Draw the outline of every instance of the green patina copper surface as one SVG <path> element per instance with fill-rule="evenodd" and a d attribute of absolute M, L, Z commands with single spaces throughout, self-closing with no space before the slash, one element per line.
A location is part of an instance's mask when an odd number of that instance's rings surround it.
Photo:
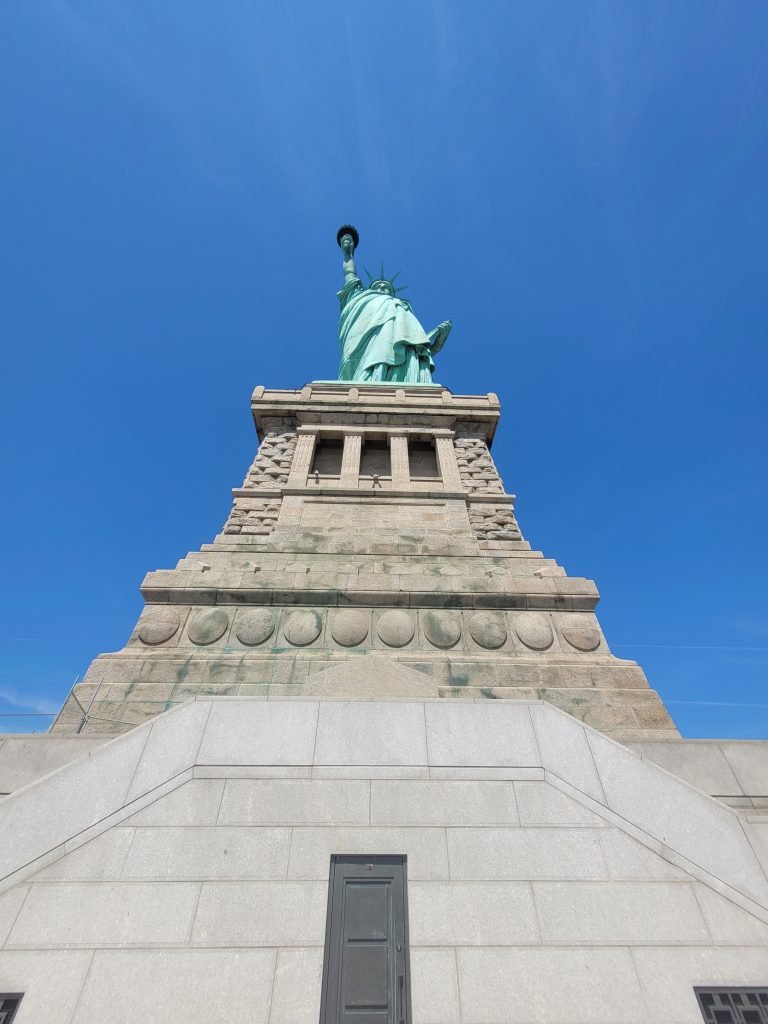
<path fill-rule="evenodd" d="M 343 265 L 345 280 L 339 295 L 341 306 L 339 329 L 341 360 L 338 379 L 342 381 L 414 383 L 431 384 L 434 366 L 433 355 L 442 347 L 451 329 L 451 321 L 445 321 L 428 333 L 423 328 L 408 302 L 399 296 L 392 280 L 388 280 L 383 273 L 366 287 L 357 274 L 354 258 L 358 237 L 354 228 L 346 226 L 339 231 L 338 241 L 344 255 Z"/>

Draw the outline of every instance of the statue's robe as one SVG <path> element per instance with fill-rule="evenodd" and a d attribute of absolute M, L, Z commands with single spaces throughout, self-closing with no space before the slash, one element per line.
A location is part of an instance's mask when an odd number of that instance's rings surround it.
<path fill-rule="evenodd" d="M 406 301 L 380 292 L 364 288 L 359 278 L 351 275 L 339 294 L 341 309 L 339 324 L 339 337 L 341 349 L 339 380 L 380 381 L 431 383 L 434 366 L 430 349 L 439 329 L 426 333 Z"/>

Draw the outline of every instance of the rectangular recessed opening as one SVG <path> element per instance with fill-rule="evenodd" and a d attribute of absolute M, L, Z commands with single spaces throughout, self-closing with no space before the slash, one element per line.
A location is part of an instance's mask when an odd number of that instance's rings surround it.
<path fill-rule="evenodd" d="M 433 442 L 428 440 L 411 440 L 409 444 L 409 470 L 411 479 L 439 479 L 439 474 L 435 447 Z"/>
<path fill-rule="evenodd" d="M 366 440 L 362 449 L 360 472 L 360 476 L 371 476 L 376 475 L 386 477 L 391 477 L 391 460 L 389 444 L 386 440 Z"/>
<path fill-rule="evenodd" d="M 0 993 L 0 1024 L 11 1024 L 16 1014 L 24 993 L 8 993 L 6 994 Z"/>
<path fill-rule="evenodd" d="M 694 989 L 704 1021 L 708 1024 L 768 1024 L 768 986 L 738 988 L 722 987 L 704 988 L 698 987 Z"/>
<path fill-rule="evenodd" d="M 343 440 L 334 438 L 319 438 L 316 444 L 311 473 L 318 473 L 322 476 L 329 476 L 338 477 L 341 471 L 343 448 Z"/>

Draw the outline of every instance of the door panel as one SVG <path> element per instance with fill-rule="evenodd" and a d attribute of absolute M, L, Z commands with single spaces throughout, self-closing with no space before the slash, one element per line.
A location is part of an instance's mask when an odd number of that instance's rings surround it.
<path fill-rule="evenodd" d="M 321 1024 L 407 1024 L 410 1019 L 405 856 L 383 855 L 334 855 L 331 860 L 321 1016 Z"/>

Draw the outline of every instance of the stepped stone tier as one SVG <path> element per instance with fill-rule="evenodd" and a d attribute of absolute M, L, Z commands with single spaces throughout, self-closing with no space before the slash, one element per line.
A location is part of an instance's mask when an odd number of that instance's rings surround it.
<path fill-rule="evenodd" d="M 318 382 L 297 390 L 255 389 L 251 404 L 260 446 L 219 536 L 169 569 L 148 573 L 141 588 L 146 605 L 124 649 L 99 656 L 65 705 L 52 732 L 121 733 L 186 700 L 208 696 L 436 697 L 544 700 L 621 741 L 667 740 L 679 736 L 667 711 L 636 663 L 613 657 L 594 612 L 599 596 L 593 581 L 569 576 L 556 562 L 531 549 L 516 521 L 513 495 L 506 492 L 490 453 L 500 414 L 497 396 L 457 396 L 441 386 Z"/>

